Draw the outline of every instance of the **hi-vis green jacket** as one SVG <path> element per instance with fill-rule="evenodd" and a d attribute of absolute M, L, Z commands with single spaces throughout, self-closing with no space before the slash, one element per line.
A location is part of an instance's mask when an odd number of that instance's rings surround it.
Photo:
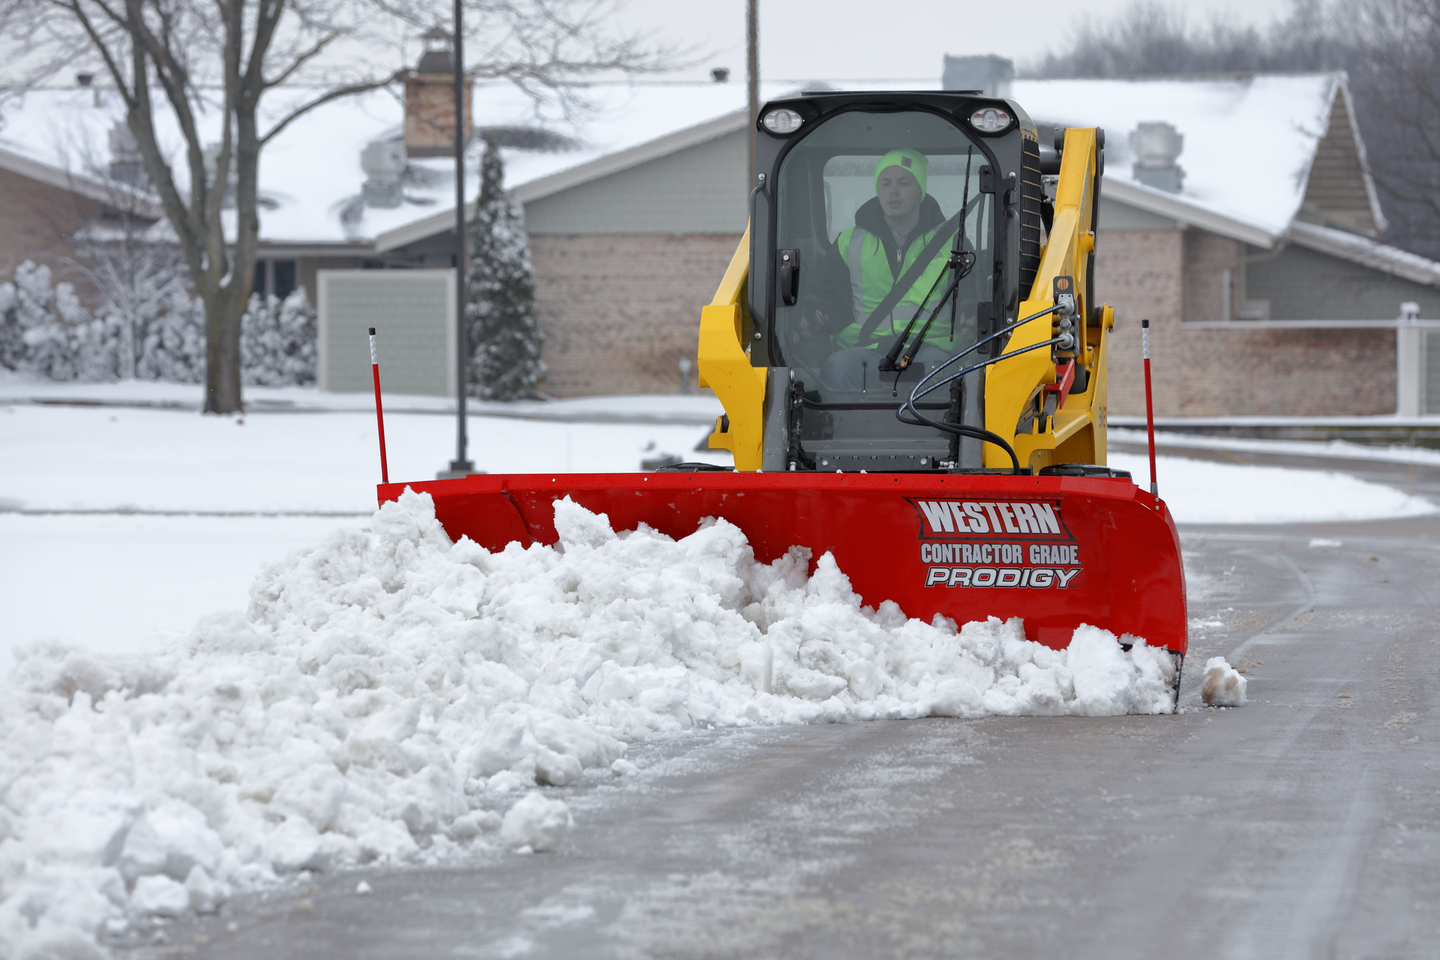
<path fill-rule="evenodd" d="M 836 339 L 838 348 L 856 346 L 863 322 L 890 292 L 896 280 L 908 270 L 944 222 L 944 216 L 934 198 L 926 195 L 921 204 L 917 231 L 902 252 L 895 244 L 893 232 L 885 222 L 878 200 L 867 201 L 856 213 L 856 225 L 841 232 L 835 243 L 849 272 L 853 322 L 841 330 Z M 903 332 L 918 306 L 944 269 L 950 252 L 947 246 L 941 250 L 901 299 L 888 319 L 880 322 L 871 338 L 886 340 Z M 948 350 L 953 349 L 950 323 L 937 318 L 925 341 Z M 943 294 L 943 288 L 937 288 L 916 327 L 917 331 Z"/>

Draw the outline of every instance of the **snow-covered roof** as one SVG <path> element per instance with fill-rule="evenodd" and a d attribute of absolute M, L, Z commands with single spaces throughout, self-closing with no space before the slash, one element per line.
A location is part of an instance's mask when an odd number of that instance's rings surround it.
<path fill-rule="evenodd" d="M 1437 283 L 1435 263 L 1350 235 L 1297 222 L 1315 155 L 1330 126 L 1335 99 L 1346 92 L 1343 73 L 1314 73 L 1215 77 L 1087 80 L 1016 80 L 1012 95 L 1039 124 L 1101 126 L 1107 130 L 1105 196 L 1151 213 L 1268 249 L 1292 236 L 1297 242 L 1426 283 Z M 261 155 L 261 240 L 284 245 L 353 244 L 382 252 L 449 229 L 454 217 L 453 160 L 411 158 L 416 175 L 406 183 L 406 202 L 392 210 L 354 204 L 364 178 L 359 156 L 365 144 L 402 135 L 403 107 L 398 87 L 328 103 L 283 130 Z M 595 85 L 585 91 L 595 109 L 575 122 L 550 115 L 509 84 L 476 85 L 475 122 L 482 126 L 543 124 L 581 144 L 573 151 L 554 153 L 506 150 L 507 185 L 525 203 L 744 128 L 746 117 L 744 84 L 682 82 Z M 0 166 L 41 165 L 93 183 L 103 179 L 109 129 L 123 117 L 123 106 L 113 92 L 69 89 L 31 91 L 0 109 Z M 1185 173 L 1181 192 L 1172 193 L 1141 184 L 1134 176 L 1128 134 L 1143 121 L 1172 123 L 1185 139 L 1178 161 Z M 316 91 L 290 87 L 272 96 L 265 105 L 272 117 Z M 173 119 L 162 115 L 156 123 L 172 156 L 183 156 Z M 762 84 L 762 99 L 793 95 L 800 87 L 794 81 Z M 887 83 L 830 81 L 832 89 L 886 89 Z M 219 130 L 214 110 L 200 119 L 203 127 Z M 478 185 L 471 179 L 466 192 L 473 197 Z"/>
<path fill-rule="evenodd" d="M 449 227 L 454 215 L 453 159 L 410 159 L 409 163 L 421 175 L 406 184 L 407 202 L 396 208 L 357 207 L 358 217 L 342 218 L 341 212 L 359 195 L 365 176 L 360 163 L 361 150 L 372 141 L 400 138 L 405 114 L 399 89 L 383 89 L 323 105 L 284 129 L 262 152 L 258 189 L 266 205 L 260 212 L 262 241 L 291 244 L 366 243 L 434 218 L 438 226 L 421 228 L 420 237 Z M 549 116 L 511 84 L 477 85 L 474 94 L 474 121 L 478 126 L 543 125 L 580 142 L 580 149 L 558 153 L 506 150 L 507 186 L 515 189 L 631 151 L 644 144 L 730 115 L 743 127 L 744 85 L 707 83 L 600 84 L 585 93 L 596 109 L 576 122 Z M 110 156 L 108 134 L 124 117 L 124 105 L 113 91 L 46 89 L 20 94 L 0 109 L 0 166 L 29 164 L 22 172 L 33 176 L 37 164 L 60 182 L 103 179 Z M 187 182 L 181 136 L 169 112 L 160 110 L 155 121 L 181 187 Z M 316 91 L 290 87 L 264 101 L 271 121 Z M 214 109 L 199 117 L 203 140 L 219 141 L 219 114 Z M 762 97 L 773 98 L 798 89 L 794 83 L 762 84 Z M 467 195 L 473 197 L 478 187 L 478 157 L 472 148 Z"/>
<path fill-rule="evenodd" d="M 1148 207 L 1172 198 L 1181 214 L 1186 206 L 1217 215 L 1276 238 L 1283 236 L 1299 211 L 1316 151 L 1330 124 L 1332 103 L 1344 80 L 1339 73 L 1242 76 L 1238 77 L 1080 80 L 1016 80 L 1013 96 L 1038 123 L 1102 127 L 1107 131 L 1105 188 L 1121 184 L 1138 188 L 1144 193 L 1123 189 L 1110 195 Z M 1135 178 L 1128 134 L 1144 121 L 1164 121 L 1173 125 L 1185 139 L 1178 162 L 1185 172 L 1183 188 L 1178 195 L 1143 187 Z"/>

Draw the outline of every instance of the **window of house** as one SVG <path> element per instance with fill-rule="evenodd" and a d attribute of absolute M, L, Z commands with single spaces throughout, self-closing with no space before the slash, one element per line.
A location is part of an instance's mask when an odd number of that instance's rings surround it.
<path fill-rule="evenodd" d="M 276 297 L 283 299 L 296 289 L 296 263 L 293 259 L 272 261 L 274 269 L 274 289 Z"/>
<path fill-rule="evenodd" d="M 297 268 L 295 260 L 268 260 L 257 260 L 252 285 L 252 293 L 264 297 L 272 294 L 282 300 L 295 290 L 297 283 Z"/>

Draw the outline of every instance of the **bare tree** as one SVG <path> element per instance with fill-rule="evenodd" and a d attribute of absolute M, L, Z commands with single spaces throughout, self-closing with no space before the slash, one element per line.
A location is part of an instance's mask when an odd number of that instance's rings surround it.
<path fill-rule="evenodd" d="M 1400 245 L 1440 260 L 1440 121 L 1440 9 L 1433 0 L 1350 0 L 1343 9 L 1358 53 L 1346 63 L 1355 92 L 1358 120 L 1365 131 L 1370 166 L 1391 224 L 1387 236 Z"/>
<path fill-rule="evenodd" d="M 206 317 L 206 413 L 229 413 L 242 409 L 240 322 L 249 299 L 259 234 L 257 170 L 261 153 L 283 130 L 323 104 L 394 82 L 399 73 L 372 69 L 375 49 L 389 49 L 406 29 L 448 21 L 448 5 L 421 0 L 0 0 L 0 22 L 12 61 L 26 64 L 28 82 L 38 82 L 76 64 L 77 58 L 97 64 L 125 101 L 126 117 L 151 188 L 173 230 Z M 643 71 L 668 66 L 663 56 L 632 37 L 612 37 L 602 22 L 611 5 L 602 0 L 466 0 L 479 54 L 471 65 L 473 75 L 510 79 L 538 98 L 544 89 L 564 91 L 575 80 L 598 73 Z M 182 141 L 181 157 L 170 157 L 166 148 L 171 117 Z M 335 52 L 345 48 L 366 54 L 341 59 Z M 561 94 L 567 106 L 578 102 L 571 94 Z M 296 88 L 301 80 L 318 86 Z"/>
<path fill-rule="evenodd" d="M 1434 121 L 1440 114 L 1440 6 L 1430 0 L 1293 0 L 1290 12 L 1263 31 L 1229 26 L 1218 19 L 1197 28 L 1187 21 L 1182 7 L 1141 0 L 1110 21 L 1082 25 L 1069 48 L 1049 53 L 1026 72 L 1041 77 L 1092 77 L 1276 71 L 1344 70 L 1349 75 L 1358 123 L 1366 142 L 1369 163 L 1390 225 L 1385 240 L 1426 256 L 1440 258 L 1440 128 Z"/>

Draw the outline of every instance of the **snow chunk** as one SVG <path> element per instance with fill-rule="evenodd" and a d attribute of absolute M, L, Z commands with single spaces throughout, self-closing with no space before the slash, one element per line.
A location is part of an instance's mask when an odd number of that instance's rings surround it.
<path fill-rule="evenodd" d="M 552 850 L 559 845 L 573 824 L 573 819 L 567 805 L 562 801 L 549 799 L 537 791 L 532 791 L 512 806 L 505 815 L 500 830 L 501 838 L 513 848 L 538 852 Z"/>
<path fill-rule="evenodd" d="M 554 504 L 554 517 L 555 527 L 561 544 L 568 547 L 577 546 L 599 547 L 609 541 L 616 539 L 616 535 L 610 525 L 608 514 L 595 514 L 576 504 L 567 496 Z"/>
<path fill-rule="evenodd" d="M 131 903 L 135 910 L 143 914 L 174 917 L 180 916 L 190 908 L 190 894 L 185 885 L 161 875 L 150 875 L 139 879 L 131 896 Z"/>
<path fill-rule="evenodd" d="M 1213 657 L 1206 662 L 1201 691 L 1202 700 L 1205 704 L 1215 706 L 1234 707 L 1243 705 L 1246 700 L 1247 679 L 1228 664 L 1224 657 Z"/>

